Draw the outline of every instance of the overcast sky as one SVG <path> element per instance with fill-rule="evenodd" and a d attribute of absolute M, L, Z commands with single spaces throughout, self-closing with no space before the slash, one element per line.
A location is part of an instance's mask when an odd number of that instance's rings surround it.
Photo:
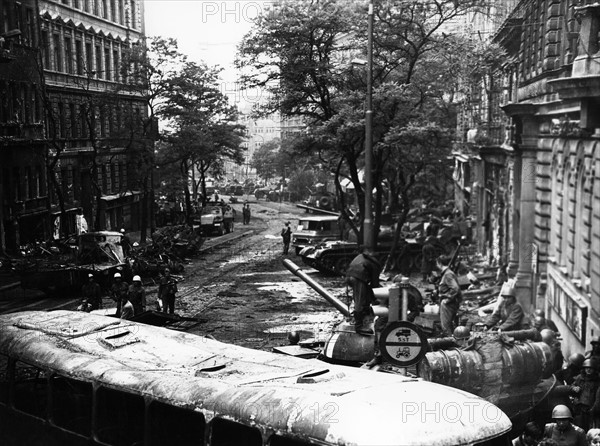
<path fill-rule="evenodd" d="M 221 65 L 224 69 L 222 76 L 224 83 L 223 88 L 228 95 L 237 94 L 232 92 L 237 76 L 232 66 L 236 50 L 236 46 L 250 29 L 252 24 L 251 20 L 255 17 L 269 5 L 268 1 L 232 0 L 227 1 L 191 0 L 145 0 L 145 12 L 146 34 L 150 36 L 172 37 L 177 39 L 180 51 L 194 61 L 204 60 L 208 65 Z"/>

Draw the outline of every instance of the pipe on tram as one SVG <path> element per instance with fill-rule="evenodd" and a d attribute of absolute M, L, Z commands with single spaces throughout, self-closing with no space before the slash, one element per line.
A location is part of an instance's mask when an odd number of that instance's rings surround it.
<path fill-rule="evenodd" d="M 299 267 L 293 262 L 288 259 L 284 259 L 283 262 L 284 266 L 291 272 L 298 277 L 312 288 L 323 297 L 345 316 L 350 318 L 351 314 L 346 305 L 326 290 L 317 282 L 309 276 Z"/>

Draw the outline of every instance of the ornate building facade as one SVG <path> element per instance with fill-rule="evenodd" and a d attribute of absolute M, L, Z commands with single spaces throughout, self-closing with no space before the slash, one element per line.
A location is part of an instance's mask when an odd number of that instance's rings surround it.
<path fill-rule="evenodd" d="M 30 46 L 27 59 L 28 78 L 21 77 L 20 83 L 9 77 L 0 86 L 5 92 L 0 120 L 4 123 L 3 131 L 13 133 L 7 141 L 24 146 L 19 158 L 3 164 L 1 194 L 4 249 L 16 249 L 20 244 L 75 233 L 76 214 L 83 212 L 91 229 L 137 229 L 143 224 L 142 215 L 151 215 L 144 208 L 146 191 L 152 188 L 143 173 L 149 169 L 149 141 L 144 141 L 144 128 L 148 122 L 147 108 L 142 89 L 131 89 L 124 86 L 138 81 L 130 74 L 138 67 L 123 67 L 122 60 L 128 50 L 144 42 L 143 4 L 142 0 L 46 0 L 26 2 L 2 0 L 3 31 L 20 30 L 17 41 L 5 39 L 13 48 Z M 17 66 L 24 67 L 23 57 L 0 65 L 0 75 L 14 72 Z"/>
<path fill-rule="evenodd" d="M 598 31 L 600 27 L 600 7 L 596 2 L 567 0 L 523 0 L 518 3 L 493 36 L 493 40 L 504 47 L 508 57 L 502 68 L 492 73 L 500 101 L 495 107 L 508 119 L 503 138 L 489 139 L 483 144 L 472 144 L 471 148 L 484 162 L 487 153 L 494 152 L 499 175 L 497 179 L 485 176 L 493 188 L 502 189 L 505 239 L 492 237 L 490 244 L 503 244 L 510 273 L 516 277 L 519 300 L 526 309 L 542 308 L 557 325 L 563 338 L 563 353 L 568 354 L 587 349 L 591 337 L 600 335 L 600 52 Z M 487 216 L 479 213 L 480 208 L 471 209 L 479 225 L 484 226 Z M 474 154 L 462 155 L 469 144 L 460 146 L 461 157 L 468 157 Z M 472 178 L 469 183 L 473 191 L 476 185 Z M 491 188 L 486 194 L 493 196 Z"/>

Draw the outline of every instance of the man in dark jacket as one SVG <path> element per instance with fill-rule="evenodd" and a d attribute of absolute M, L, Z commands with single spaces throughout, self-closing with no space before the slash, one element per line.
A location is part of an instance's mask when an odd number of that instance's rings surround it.
<path fill-rule="evenodd" d="M 506 288 L 502 291 L 503 300 L 494 312 L 489 317 L 484 324 L 489 328 L 492 327 L 496 327 L 500 330 L 506 331 L 519 330 L 523 328 L 524 313 L 520 304 L 516 302 L 516 291 L 514 287 L 511 286 Z"/>
<path fill-rule="evenodd" d="M 281 235 L 283 243 L 283 253 L 284 255 L 288 254 L 290 242 L 291 241 L 292 231 L 290 227 L 290 223 L 289 221 L 285 223 L 285 227 L 281 230 Z"/>
<path fill-rule="evenodd" d="M 95 310 L 100 309 L 102 305 L 101 288 L 99 284 L 95 280 L 93 274 L 89 273 L 88 276 L 88 282 L 82 286 L 83 302 L 83 306 L 86 311 L 91 311 Z"/>
<path fill-rule="evenodd" d="M 375 299 L 373 293 L 373 288 L 380 286 L 379 281 L 379 275 L 382 267 L 371 250 L 365 249 L 362 253 L 355 257 L 349 265 L 346 272 L 347 281 L 352 287 L 353 291 L 354 309 L 355 331 L 362 334 L 373 334 L 373 330 L 366 325 L 365 320 L 372 312 L 370 305 Z"/>
<path fill-rule="evenodd" d="M 122 280 L 122 275 L 118 272 L 114 274 L 114 282 L 111 287 L 111 298 L 116 302 L 117 306 L 116 316 L 121 317 L 122 308 L 128 297 L 129 285 Z"/>
<path fill-rule="evenodd" d="M 448 337 L 452 336 L 454 328 L 454 320 L 459 309 L 462 299 L 462 295 L 456 274 L 450 268 L 450 256 L 443 255 L 438 258 L 437 263 L 438 268 L 442 271 L 440 280 L 438 286 L 438 296 L 440 300 L 440 320 L 442 327 L 442 336 Z"/>
<path fill-rule="evenodd" d="M 162 311 L 170 314 L 174 314 L 175 296 L 178 290 L 177 287 L 177 281 L 171 276 L 169 268 L 165 268 L 164 273 L 160 280 L 158 292 L 159 299 L 162 301 Z"/>

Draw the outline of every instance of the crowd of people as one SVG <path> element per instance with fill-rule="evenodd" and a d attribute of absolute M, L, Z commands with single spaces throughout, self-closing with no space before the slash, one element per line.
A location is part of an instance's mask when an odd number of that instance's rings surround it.
<path fill-rule="evenodd" d="M 121 273 L 118 272 L 114 274 L 112 283 L 109 291 L 109 295 L 116 305 L 116 311 L 115 316 L 124 319 L 129 319 L 142 313 L 147 310 L 147 302 L 146 291 L 139 275 L 134 275 L 130 284 L 125 281 Z M 178 291 L 177 285 L 177 281 L 171 274 L 170 268 L 166 267 L 162 272 L 159 278 L 159 282 L 158 293 L 156 301 L 156 311 L 172 314 L 175 312 L 175 307 L 176 295 Z M 82 288 L 82 298 L 79 310 L 87 312 L 102 309 L 102 290 L 100 286 L 96 281 L 94 275 L 90 273 L 88 276 L 88 281 Z"/>

